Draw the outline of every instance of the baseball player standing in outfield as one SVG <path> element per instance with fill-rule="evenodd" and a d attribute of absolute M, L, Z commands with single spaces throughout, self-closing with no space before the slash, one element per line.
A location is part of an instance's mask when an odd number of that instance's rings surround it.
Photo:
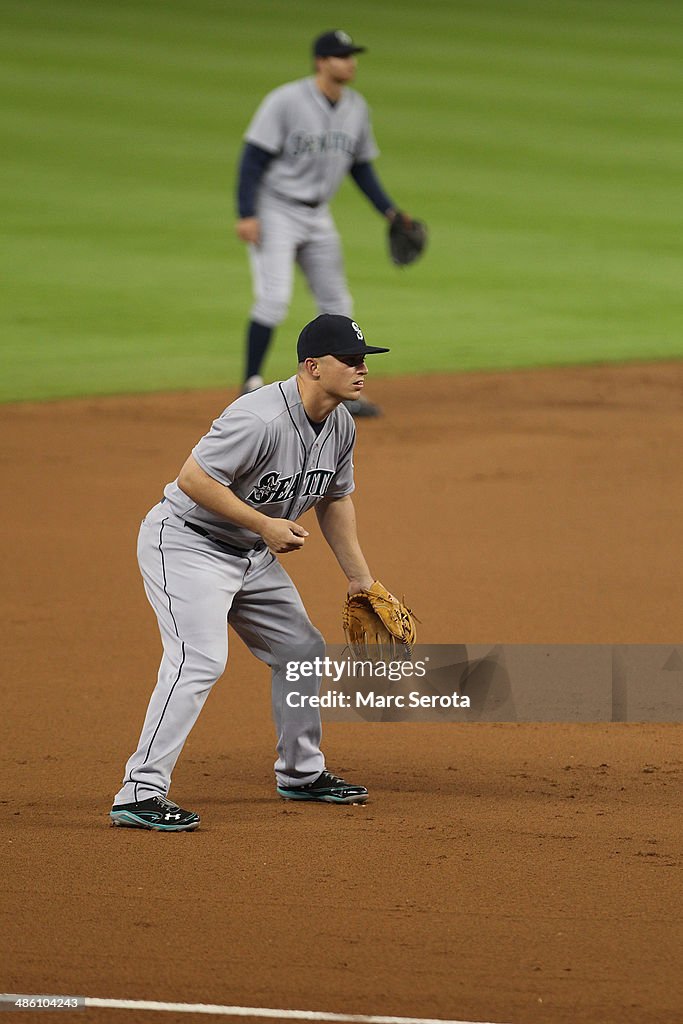
<path fill-rule="evenodd" d="M 275 327 L 286 317 L 292 294 L 295 261 L 301 267 L 321 313 L 352 315 L 352 301 L 346 282 L 340 240 L 328 205 L 348 173 L 381 214 L 391 221 L 398 215 L 394 204 L 381 187 L 371 162 L 378 154 L 366 102 L 360 94 L 347 88 L 356 73 L 356 54 L 365 51 L 343 31 L 329 31 L 314 40 L 315 75 L 283 85 L 265 96 L 247 129 L 239 169 L 237 235 L 248 245 L 255 298 L 247 331 L 247 350 L 244 393 L 263 386 L 262 367 Z M 378 416 L 379 407 L 357 396 L 344 402 L 353 416 Z"/>
<path fill-rule="evenodd" d="M 303 694 L 318 694 L 320 678 L 303 678 L 293 685 L 286 680 L 287 653 L 305 651 L 306 660 L 324 656 L 324 639 L 309 619 L 296 588 L 275 556 L 302 549 L 308 534 L 295 520 L 315 506 L 320 527 L 348 580 L 348 594 L 358 593 L 374 582 L 358 542 L 352 498 L 355 426 L 343 403 L 360 395 L 367 375 L 366 354 L 389 351 L 367 345 L 360 327 L 346 316 L 324 314 L 304 327 L 297 342 L 298 370 L 294 376 L 238 398 L 217 419 L 189 456 L 176 480 L 166 486 L 163 499 L 145 516 L 139 533 L 138 558 L 147 596 L 157 616 L 164 652 L 138 745 L 126 766 L 123 785 L 109 814 L 115 825 L 166 831 L 190 831 L 199 825 L 199 816 L 166 799 L 174 766 L 213 684 L 224 673 L 228 652 L 227 620 L 253 653 L 272 668 L 272 705 L 277 734 L 276 786 L 282 798 L 340 803 L 363 803 L 368 791 L 328 772 L 320 749 L 321 727 L 319 710 L 310 707 L 290 709 L 285 698 L 294 685 Z"/>

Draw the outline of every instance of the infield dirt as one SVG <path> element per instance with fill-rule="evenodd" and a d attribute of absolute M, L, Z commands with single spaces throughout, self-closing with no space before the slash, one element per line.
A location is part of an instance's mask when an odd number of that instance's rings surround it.
<path fill-rule="evenodd" d="M 134 562 L 137 524 L 232 394 L 216 391 L 0 406 L 4 494 L 2 614 L 5 628 L 2 769 L 3 896 L 0 911 L 0 972 L 3 990 L 514 1022 L 633 1024 L 680 1021 L 683 985 L 677 951 L 683 946 L 681 801 L 683 725 L 329 724 L 324 744 L 330 768 L 370 787 L 371 801 L 363 807 L 289 806 L 274 797 L 268 675 L 233 634 L 227 675 L 215 688 L 179 762 L 171 795 L 203 816 L 197 834 L 168 836 L 108 828 L 107 812 L 139 730 L 157 669 L 161 644 Z M 384 406 L 384 419 L 359 423 L 356 502 L 362 545 L 378 578 L 405 596 L 420 618 L 424 643 L 677 643 L 682 641 L 683 363 L 373 381 L 370 395 Z M 344 579 L 313 523 L 304 551 L 282 557 L 314 620 L 330 642 L 340 643 Z M 79 1021 L 130 1019 L 114 1011 L 87 1010 Z"/>

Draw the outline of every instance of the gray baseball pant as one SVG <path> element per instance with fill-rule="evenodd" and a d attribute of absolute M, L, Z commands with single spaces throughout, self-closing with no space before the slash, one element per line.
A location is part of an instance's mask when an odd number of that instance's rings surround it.
<path fill-rule="evenodd" d="M 292 296 L 295 263 L 299 264 L 317 304 L 319 313 L 336 313 L 352 317 L 352 299 L 347 287 L 340 239 L 327 203 L 314 208 L 265 194 L 260 199 L 257 213 L 261 227 L 260 244 L 248 246 L 255 300 L 250 313 L 250 319 L 273 328 L 285 320 Z"/>
<path fill-rule="evenodd" d="M 285 785 L 303 785 L 315 780 L 324 768 L 319 710 L 307 707 L 290 708 L 285 700 L 291 689 L 310 695 L 319 693 L 320 677 L 302 678 L 294 684 L 286 682 L 285 658 L 324 657 L 324 638 L 309 620 L 297 589 L 274 555 L 266 548 L 238 556 L 223 549 L 219 544 L 192 531 L 163 504 L 156 505 L 143 521 L 139 532 L 138 559 L 147 596 L 157 616 L 164 651 L 156 685 L 150 700 L 138 746 L 127 763 L 123 785 L 115 797 L 114 804 L 136 802 L 169 791 L 172 773 L 184 744 L 214 683 L 224 672 L 228 655 L 228 623 L 234 628 L 255 656 L 272 668 L 272 708 L 277 736 L 276 780 Z"/>

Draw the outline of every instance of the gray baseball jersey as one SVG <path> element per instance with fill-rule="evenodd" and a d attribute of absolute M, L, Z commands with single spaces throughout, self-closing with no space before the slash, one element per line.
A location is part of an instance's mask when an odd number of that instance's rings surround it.
<path fill-rule="evenodd" d="M 290 709 L 285 696 L 291 688 L 285 672 L 286 651 L 306 652 L 307 660 L 324 656 L 324 639 L 309 619 L 297 590 L 281 564 L 257 535 L 223 520 L 194 503 L 174 482 L 165 487 L 165 497 L 144 518 L 138 538 L 138 560 L 146 592 L 158 620 L 164 653 L 137 747 L 127 762 L 123 784 L 114 801 L 118 806 L 168 792 L 174 767 L 212 686 L 223 673 L 228 658 L 228 622 L 255 655 L 272 669 L 272 706 L 277 736 L 276 779 L 282 786 L 305 785 L 318 777 L 324 768 L 319 709 L 309 706 Z M 294 377 L 241 397 L 223 412 L 192 452 L 204 471 L 250 504 L 272 517 L 295 519 L 325 497 L 342 498 L 353 491 L 353 447 L 356 433 L 353 419 L 343 406 L 336 407 L 317 433 L 305 414 Z M 315 676 L 297 682 L 297 689 L 312 696 L 318 692 L 321 679 Z"/>
<path fill-rule="evenodd" d="M 326 419 L 318 435 L 307 418 L 294 376 L 283 382 L 277 382 L 237 399 L 214 422 L 210 430 L 193 449 L 193 457 L 208 475 L 233 491 L 241 500 L 274 518 L 297 519 L 324 497 L 340 498 L 354 491 L 353 469 L 354 421 L 343 405 L 339 405 Z M 253 532 L 224 520 L 193 502 L 173 481 L 163 492 L 172 512 L 181 519 L 204 528 L 214 537 L 238 549 L 252 549 L 261 539 Z"/>
<path fill-rule="evenodd" d="M 372 131 L 367 104 L 363 97 L 352 89 L 346 88 L 336 105 L 331 105 L 315 84 L 313 77 L 285 84 L 269 93 L 258 108 L 246 132 L 244 140 L 278 156 L 267 168 L 261 187 L 268 193 L 305 203 L 325 203 L 333 197 L 353 163 L 367 162 L 376 158 L 379 152 Z"/>

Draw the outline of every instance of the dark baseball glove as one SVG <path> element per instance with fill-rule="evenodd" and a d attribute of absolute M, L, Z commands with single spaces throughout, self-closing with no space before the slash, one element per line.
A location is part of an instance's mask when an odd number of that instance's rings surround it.
<path fill-rule="evenodd" d="M 428 230 L 426 224 L 419 220 L 412 220 L 406 215 L 397 212 L 389 227 L 388 234 L 388 243 L 390 256 L 393 263 L 399 266 L 406 266 L 418 259 L 425 249 L 428 238 Z"/>
<path fill-rule="evenodd" d="M 370 588 L 347 597 L 343 609 L 343 626 L 346 640 L 355 658 L 366 660 L 370 658 L 383 660 L 406 659 L 411 658 L 412 648 L 416 641 L 416 628 L 414 615 L 411 610 L 394 597 L 380 582 L 375 581 Z"/>

